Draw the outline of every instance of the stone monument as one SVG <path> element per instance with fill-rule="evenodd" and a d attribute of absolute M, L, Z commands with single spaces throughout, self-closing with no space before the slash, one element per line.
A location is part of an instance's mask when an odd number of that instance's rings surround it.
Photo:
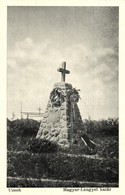
<path fill-rule="evenodd" d="M 83 123 L 77 103 L 79 99 L 79 95 L 78 91 L 74 88 L 73 88 L 71 84 L 65 82 L 66 73 L 67 74 L 71 73 L 69 72 L 71 71 L 66 70 L 66 62 L 62 62 L 62 68 L 59 68 L 58 71 L 61 72 L 61 82 L 55 84 L 49 98 L 48 104 L 42 118 L 38 133 L 37 134 L 36 138 L 39 139 L 44 139 L 48 140 L 52 142 L 55 142 L 63 147 L 68 147 L 72 144 L 79 144 L 79 143 L 81 139 L 81 135 L 85 133 L 83 127 Z"/>

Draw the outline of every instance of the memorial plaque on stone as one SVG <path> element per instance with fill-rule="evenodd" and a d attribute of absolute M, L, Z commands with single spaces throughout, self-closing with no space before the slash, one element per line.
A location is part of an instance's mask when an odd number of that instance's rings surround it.
<path fill-rule="evenodd" d="M 51 110 L 50 112 L 49 110 L 48 123 L 54 123 L 52 124 L 57 123 L 60 121 L 60 111 Z"/>

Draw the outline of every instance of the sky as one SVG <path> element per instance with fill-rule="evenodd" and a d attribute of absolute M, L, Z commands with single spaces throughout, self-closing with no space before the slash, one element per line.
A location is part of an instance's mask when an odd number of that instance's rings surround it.
<path fill-rule="evenodd" d="M 51 92 L 55 83 L 61 81 L 61 76 L 56 68 L 61 67 L 62 61 L 66 61 L 67 69 L 70 70 L 70 74 L 66 76 L 66 82 L 72 84 L 73 87 L 81 90 L 80 93 L 81 98 L 78 104 L 82 118 L 86 120 L 89 116 L 93 119 L 106 119 L 110 117 L 118 117 L 118 42 L 119 12 L 118 7 L 66 7 L 44 7 L 12 6 L 7 8 L 7 103 L 8 117 L 11 118 L 13 112 L 19 119 L 21 108 L 21 101 L 22 103 L 23 111 L 38 111 L 36 108 L 41 107 L 41 112 L 44 112 Z"/>

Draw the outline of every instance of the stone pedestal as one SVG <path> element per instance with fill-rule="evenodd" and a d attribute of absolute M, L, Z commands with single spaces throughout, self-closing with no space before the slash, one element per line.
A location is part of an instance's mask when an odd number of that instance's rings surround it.
<path fill-rule="evenodd" d="M 60 145 L 67 147 L 71 144 L 73 143 L 77 143 L 78 142 L 80 138 L 79 136 L 81 131 L 84 132 L 83 128 L 83 124 L 82 120 L 77 103 L 72 103 L 70 102 L 68 94 L 69 90 L 72 90 L 72 85 L 64 82 L 60 82 L 55 84 L 53 89 L 58 88 L 63 92 L 65 98 L 64 102 L 62 102 L 60 106 L 52 106 L 52 103 L 50 98 L 45 112 L 41 121 L 40 127 L 38 132 L 36 138 L 42 139 L 46 139 L 50 141 L 58 143 Z"/>

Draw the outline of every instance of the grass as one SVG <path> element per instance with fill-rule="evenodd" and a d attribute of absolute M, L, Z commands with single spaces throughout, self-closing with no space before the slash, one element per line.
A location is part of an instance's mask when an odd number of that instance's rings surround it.
<path fill-rule="evenodd" d="M 8 152 L 8 176 L 15 177 L 32 178 L 38 178 L 36 179 L 45 178 L 55 179 L 70 180 L 72 179 L 77 180 L 92 181 L 101 182 L 118 182 L 118 160 L 116 159 L 108 158 L 110 159 L 104 158 L 106 159 L 97 159 L 87 158 L 84 156 L 69 156 L 62 153 L 52 154 L 46 154 L 32 153 L 25 151 L 23 152 Z"/>
<path fill-rule="evenodd" d="M 36 123 L 33 121 L 30 122 L 30 126 L 32 127 L 32 131 L 28 129 L 28 134 L 24 132 L 28 127 L 28 125 L 24 126 L 27 121 L 23 121 L 23 127 L 21 121 L 17 121 L 10 125 L 8 129 L 7 145 L 8 149 L 7 158 L 8 162 L 7 165 L 7 169 L 8 181 L 7 186 L 10 187 L 67 187 L 68 184 L 71 187 L 95 187 L 99 185 L 108 187 L 108 186 L 112 187 L 113 185 L 118 186 L 118 140 L 117 129 L 114 122 L 112 128 L 111 125 L 112 120 L 108 121 L 101 121 L 101 123 L 97 122 L 98 126 L 100 125 L 103 130 L 102 124 L 105 124 L 105 133 L 101 134 L 98 127 L 97 131 L 94 135 L 90 127 L 96 126 L 96 122 L 88 121 L 86 123 L 88 126 L 90 122 L 88 130 L 89 135 L 92 139 L 97 145 L 97 151 L 96 155 L 89 156 L 83 155 L 79 155 L 77 150 L 59 150 L 52 153 L 38 153 L 35 151 L 29 151 L 26 149 L 29 141 L 35 138 L 35 133 L 32 134 L 34 128 Z M 113 132 L 113 127 L 116 132 L 111 135 L 111 129 Z M 106 128 L 106 124 L 110 124 L 110 128 Z M 18 122 L 20 127 L 18 131 Z M 110 133 L 108 135 L 108 130 L 110 130 Z M 45 181 L 41 181 L 41 177 Z M 86 152 L 83 149 L 83 154 Z M 70 182 L 66 183 L 67 179 Z M 11 176 L 14 179 L 10 179 Z M 20 177 L 22 179 L 16 179 Z M 34 178 L 32 179 L 26 179 L 28 178 Z M 100 184 L 101 181 L 104 184 Z M 82 181 L 83 183 L 78 182 Z M 23 130 L 21 128 L 25 128 Z M 37 126 L 38 129 L 38 123 Z"/>

